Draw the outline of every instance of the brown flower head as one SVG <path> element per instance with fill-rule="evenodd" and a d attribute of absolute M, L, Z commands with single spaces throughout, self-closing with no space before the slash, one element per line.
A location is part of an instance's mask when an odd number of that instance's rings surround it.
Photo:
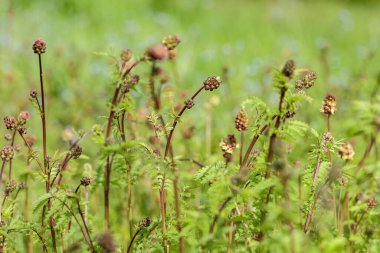
<path fill-rule="evenodd" d="M 37 91 L 33 89 L 33 90 L 30 91 L 30 97 L 33 98 L 37 98 L 38 94 L 38 92 Z"/>
<path fill-rule="evenodd" d="M 218 88 L 221 84 L 222 82 L 220 78 L 221 77 L 213 76 L 212 77 L 208 77 L 204 82 L 205 90 L 209 90 L 211 91 Z"/>
<path fill-rule="evenodd" d="M 4 138 L 6 141 L 10 141 L 12 139 L 12 135 L 10 133 L 6 133 L 4 136 Z"/>
<path fill-rule="evenodd" d="M 72 147 L 70 151 L 71 151 L 71 156 L 73 159 L 77 159 L 81 156 L 82 152 L 82 147 L 78 145 L 74 145 L 76 146 Z"/>
<path fill-rule="evenodd" d="M 184 103 L 186 108 L 189 109 L 191 109 L 194 105 L 194 101 L 191 99 L 187 99 Z"/>
<path fill-rule="evenodd" d="M 33 135 L 29 135 L 25 137 L 25 139 L 26 143 L 30 146 L 32 146 L 36 143 L 37 139 L 37 137 Z"/>
<path fill-rule="evenodd" d="M 346 186 L 347 185 L 349 181 L 347 177 L 346 176 L 342 176 L 340 179 L 340 183 L 342 186 Z"/>
<path fill-rule="evenodd" d="M 27 111 L 21 111 L 19 114 L 18 119 L 20 124 L 23 125 L 30 119 L 30 113 Z"/>
<path fill-rule="evenodd" d="M 129 49 L 125 49 L 120 53 L 120 57 L 123 62 L 127 62 L 131 60 L 133 55 L 131 50 Z"/>
<path fill-rule="evenodd" d="M 315 82 L 317 78 L 317 76 L 316 72 L 312 71 L 308 71 L 302 78 L 303 79 L 297 80 L 296 81 L 295 86 L 296 90 L 300 91 L 304 89 L 308 89 L 314 86 Z"/>
<path fill-rule="evenodd" d="M 220 145 L 221 148 L 223 153 L 223 157 L 225 157 L 229 162 L 232 158 L 232 155 L 235 151 L 238 146 L 236 139 L 234 135 L 227 135 L 227 137 L 221 140 Z"/>
<path fill-rule="evenodd" d="M 352 160 L 355 154 L 355 153 L 351 144 L 349 143 L 342 143 L 339 148 L 338 152 L 340 156 L 343 160 Z"/>
<path fill-rule="evenodd" d="M 288 60 L 283 67 L 282 72 L 283 75 L 289 78 L 292 78 L 294 74 L 295 68 L 296 70 L 295 61 L 293 60 Z"/>
<path fill-rule="evenodd" d="M 248 117 L 248 116 L 245 110 L 241 109 L 238 113 L 235 119 L 235 128 L 239 131 L 243 131 L 247 130 L 249 122 Z"/>
<path fill-rule="evenodd" d="M 16 128 L 17 124 L 17 119 L 16 121 L 15 117 L 11 116 L 5 116 L 3 120 L 6 128 L 10 130 L 14 130 L 12 129 Z"/>
<path fill-rule="evenodd" d="M 9 145 L 5 146 L 1 151 L 1 157 L 3 161 L 6 160 L 4 161 L 8 161 L 12 159 L 13 159 L 14 155 L 14 151 L 15 152 L 13 147 Z"/>
<path fill-rule="evenodd" d="M 109 253 L 116 252 L 117 248 L 117 243 L 112 233 L 108 232 L 105 232 L 97 236 L 96 240 L 102 251 L 101 252 L 105 253 Z"/>
<path fill-rule="evenodd" d="M 5 196 L 9 196 L 17 187 L 17 185 L 16 181 L 12 180 L 10 180 L 7 184 L 4 191 Z"/>
<path fill-rule="evenodd" d="M 42 54 L 46 52 L 46 43 L 41 39 L 37 39 L 34 43 L 32 47 L 33 50 L 35 54 Z"/>
<path fill-rule="evenodd" d="M 145 228 L 150 226 L 152 222 L 151 218 L 149 217 L 145 217 L 147 218 L 144 218 L 141 222 L 139 226 L 140 228 L 144 228 L 145 226 Z"/>
<path fill-rule="evenodd" d="M 90 177 L 82 177 L 80 181 L 80 183 L 82 186 L 86 186 L 85 187 L 90 185 L 92 181 Z"/>
<path fill-rule="evenodd" d="M 179 36 L 177 35 L 171 35 L 167 36 L 163 39 L 162 44 L 166 46 L 169 50 L 173 50 L 174 49 L 179 45 L 181 41 Z"/>
<path fill-rule="evenodd" d="M 168 50 L 166 46 L 162 44 L 158 44 L 151 47 L 146 51 L 145 55 L 148 59 L 153 60 L 163 60 L 167 59 L 169 55 Z"/>
<path fill-rule="evenodd" d="M 321 113 L 322 112 L 327 115 L 331 115 L 335 113 L 336 109 L 336 99 L 335 97 L 331 95 L 327 95 L 324 99 L 323 102 L 321 109 Z"/>
<path fill-rule="evenodd" d="M 375 197 L 370 198 L 367 202 L 367 204 L 368 208 L 375 208 L 377 205 L 377 201 Z"/>

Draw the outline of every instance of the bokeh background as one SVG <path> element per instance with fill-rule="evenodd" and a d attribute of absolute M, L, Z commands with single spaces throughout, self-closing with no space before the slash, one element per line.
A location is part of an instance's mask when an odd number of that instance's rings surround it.
<path fill-rule="evenodd" d="M 111 70 L 109 58 L 101 56 L 95 52 L 107 52 L 117 56 L 123 48 L 131 48 L 137 56 L 142 55 L 147 47 L 160 41 L 167 34 L 178 34 L 182 40 L 178 53 L 177 66 L 178 80 L 169 84 L 176 93 L 185 90 L 192 92 L 206 76 L 229 74 L 224 87 L 219 93 L 220 105 L 215 109 L 218 116 L 216 123 L 228 120 L 235 114 L 241 101 L 249 95 L 260 96 L 264 100 L 276 102 L 272 92 L 270 71 L 290 58 L 296 60 L 297 65 L 311 68 L 319 74 L 318 84 L 311 92 L 311 97 L 321 100 L 326 93 L 334 93 L 338 100 L 342 111 L 337 117 L 346 117 L 344 104 L 356 99 L 365 99 L 374 87 L 379 69 L 378 64 L 380 57 L 377 52 L 380 38 L 379 1 L 295 1 L 289 0 L 267 1 L 246 1 L 242 0 L 228 1 L 194 0 L 168 1 L 144 0 L 113 1 L 71 0 L 48 1 L 38 0 L 2 0 L 0 6 L 0 99 L 2 103 L 0 114 L 18 113 L 21 109 L 29 108 L 28 97 L 30 89 L 38 87 L 37 57 L 32 53 L 31 46 L 35 39 L 41 37 L 47 42 L 48 52 L 44 57 L 47 91 L 49 95 L 48 114 L 50 128 L 58 132 L 69 126 L 79 129 L 88 129 L 96 122 L 103 122 L 101 116 L 107 113 L 106 102 L 111 96 L 112 89 L 110 76 Z M 320 105 L 319 101 L 310 105 L 305 113 L 309 118 L 314 116 Z M 317 128 L 323 117 L 308 120 Z M 221 135 L 225 134 L 230 124 L 220 124 Z M 179 96 L 173 96 L 173 105 L 184 99 Z M 59 140 L 59 135 L 52 134 L 52 138 Z M 199 104 L 209 98 L 201 97 Z M 328 70 L 323 62 L 328 60 Z"/>

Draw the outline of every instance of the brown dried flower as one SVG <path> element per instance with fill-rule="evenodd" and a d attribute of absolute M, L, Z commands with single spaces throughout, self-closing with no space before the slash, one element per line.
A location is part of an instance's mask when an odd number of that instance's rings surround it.
<path fill-rule="evenodd" d="M 235 119 L 235 128 L 239 131 L 243 131 L 247 130 L 249 122 L 248 116 L 245 110 L 241 109 L 238 113 Z"/>
<path fill-rule="evenodd" d="M 145 54 L 148 59 L 153 60 L 163 60 L 167 59 L 169 55 L 167 47 L 162 44 L 158 44 L 151 47 L 147 50 Z"/>
<path fill-rule="evenodd" d="M 189 109 L 191 109 L 194 105 L 194 101 L 191 99 L 187 99 L 184 103 L 186 108 Z"/>
<path fill-rule="evenodd" d="M 377 201 L 375 197 L 370 198 L 367 202 L 367 204 L 368 208 L 375 208 L 377 205 Z"/>
<path fill-rule="evenodd" d="M 235 151 L 238 146 L 236 139 L 234 135 L 230 134 L 220 142 L 220 146 L 222 150 L 223 154 L 223 158 L 224 156 L 229 162 L 232 158 L 232 155 Z"/>
<path fill-rule="evenodd" d="M 211 76 L 213 77 L 208 77 L 204 82 L 205 90 L 209 90 L 211 91 L 218 88 L 221 84 L 222 82 L 220 78 L 221 77 L 215 76 Z"/>
<path fill-rule="evenodd" d="M 295 62 L 294 60 L 288 60 L 283 67 L 282 71 L 283 75 L 289 78 L 292 78 L 293 74 L 294 76 L 295 67 L 296 69 Z"/>
<path fill-rule="evenodd" d="M 17 125 L 17 119 L 16 121 L 15 117 L 11 116 L 5 116 L 3 120 L 6 128 L 10 130 L 13 130 Z"/>
<path fill-rule="evenodd" d="M 78 145 L 74 145 L 76 146 L 72 147 L 70 151 L 71 151 L 71 157 L 74 159 L 78 159 L 82 153 L 82 147 Z"/>
<path fill-rule="evenodd" d="M 331 95 L 327 95 L 324 99 L 323 102 L 321 109 L 321 113 L 322 112 L 327 115 L 331 115 L 335 113 L 336 109 L 336 99 L 335 97 Z"/>
<path fill-rule="evenodd" d="M 80 181 L 80 183 L 81 185 L 86 187 L 86 186 L 90 185 L 92 181 L 90 177 L 82 177 Z"/>
<path fill-rule="evenodd" d="M 14 155 L 14 148 L 12 146 L 8 145 L 4 147 L 1 151 L 1 158 L 6 161 L 8 161 L 12 159 L 13 159 Z"/>
<path fill-rule="evenodd" d="M 351 144 L 349 143 L 342 143 L 339 148 L 338 152 L 340 156 L 343 160 L 352 160 L 355 154 L 355 153 Z"/>
<path fill-rule="evenodd" d="M 174 49 L 178 46 L 181 41 L 179 36 L 177 35 L 171 35 L 167 36 L 163 39 L 162 44 L 166 46 L 169 50 L 173 50 Z"/>
<path fill-rule="evenodd" d="M 35 54 L 42 54 L 46 52 L 46 43 L 41 39 L 37 39 L 34 43 L 32 47 L 33 50 Z"/>

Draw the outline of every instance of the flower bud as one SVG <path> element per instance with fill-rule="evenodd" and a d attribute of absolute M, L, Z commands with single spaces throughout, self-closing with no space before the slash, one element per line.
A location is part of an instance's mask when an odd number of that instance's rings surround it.
<path fill-rule="evenodd" d="M 41 39 L 37 39 L 34 43 L 32 47 L 33 50 L 35 54 L 42 54 L 46 52 L 46 43 Z"/>
<path fill-rule="evenodd" d="M 214 76 L 210 76 L 212 77 L 208 77 L 204 82 L 205 90 L 209 90 L 211 91 L 218 88 L 221 84 L 222 81 L 221 81 L 220 77 Z"/>

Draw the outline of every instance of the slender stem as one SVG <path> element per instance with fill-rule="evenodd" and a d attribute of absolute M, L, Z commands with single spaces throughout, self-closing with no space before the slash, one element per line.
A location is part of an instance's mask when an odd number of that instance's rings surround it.
<path fill-rule="evenodd" d="M 41 97 L 42 104 L 41 107 L 41 116 L 42 122 L 43 142 L 43 148 L 44 164 L 44 168 L 46 174 L 47 158 L 47 146 L 46 141 L 47 143 L 46 136 L 46 118 L 45 103 L 44 86 L 43 82 L 43 78 L 42 61 L 41 54 L 38 54 L 39 60 L 40 81 Z"/>
<path fill-rule="evenodd" d="M 139 228 L 135 233 L 132 238 L 129 244 L 128 248 L 127 253 L 130 253 L 132 248 L 132 245 L 135 239 L 142 229 L 143 228 Z"/>
<path fill-rule="evenodd" d="M 214 230 L 216 224 L 222 212 L 227 205 L 232 199 L 232 196 L 230 196 L 226 198 L 220 207 L 219 206 L 218 212 L 214 217 L 209 229 L 209 233 L 212 234 Z"/>
<path fill-rule="evenodd" d="M 241 140 L 240 155 L 239 164 L 241 167 L 242 163 L 242 155 L 243 151 L 244 137 L 244 132 L 242 129 L 241 134 Z"/>
<path fill-rule="evenodd" d="M 77 199 L 76 198 L 77 208 L 78 206 L 78 211 L 79 213 L 84 227 L 88 238 L 89 240 L 90 246 L 94 253 L 95 252 L 96 252 L 94 247 L 93 242 L 91 238 L 91 236 L 88 228 L 87 223 L 82 210 L 80 204 L 79 200 Z"/>

